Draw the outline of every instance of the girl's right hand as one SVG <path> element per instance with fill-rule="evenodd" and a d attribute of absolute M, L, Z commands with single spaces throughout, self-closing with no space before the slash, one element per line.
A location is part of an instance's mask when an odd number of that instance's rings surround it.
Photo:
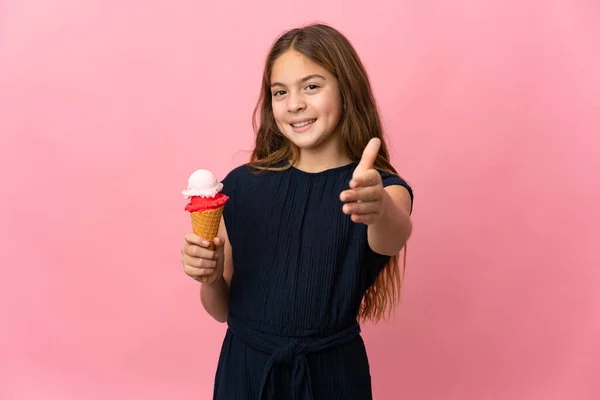
<path fill-rule="evenodd" d="M 193 233 L 189 233 L 185 235 L 185 241 L 181 251 L 182 256 L 181 260 L 186 274 L 199 282 L 202 276 L 207 276 L 207 281 L 203 284 L 211 284 L 218 280 L 223 279 L 224 261 L 224 246 L 225 240 L 219 236 L 214 239 L 215 250 L 208 250 L 209 242 Z"/>

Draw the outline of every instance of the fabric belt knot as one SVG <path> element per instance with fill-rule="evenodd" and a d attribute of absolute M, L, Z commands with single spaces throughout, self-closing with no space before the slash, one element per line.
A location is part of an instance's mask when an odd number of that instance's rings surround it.
<path fill-rule="evenodd" d="M 296 343 L 292 343 L 282 347 L 277 348 L 272 354 L 274 361 L 281 364 L 292 364 L 296 356 L 301 354 L 300 351 L 300 346 Z"/>
<path fill-rule="evenodd" d="M 360 334 L 360 326 L 356 321 L 346 329 L 327 337 L 298 340 L 266 333 L 251 328 L 231 316 L 228 321 L 229 330 L 251 347 L 270 355 L 264 370 L 260 385 L 259 400 L 272 400 L 279 399 L 275 391 L 275 381 L 278 366 L 284 364 L 292 365 L 292 400 L 313 400 L 312 386 L 307 358 L 307 353 L 313 353 L 337 347 L 348 343 Z"/>

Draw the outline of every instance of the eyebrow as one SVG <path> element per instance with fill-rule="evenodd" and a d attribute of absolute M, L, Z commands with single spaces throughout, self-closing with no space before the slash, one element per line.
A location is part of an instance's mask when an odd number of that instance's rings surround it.
<path fill-rule="evenodd" d="M 318 74 L 311 74 L 297 81 L 297 83 L 303 83 L 310 80 L 317 78 L 320 79 L 325 80 L 327 79 L 323 76 Z M 285 87 L 286 86 L 282 83 L 278 82 L 273 82 L 270 86 L 270 87 L 279 86 Z"/>

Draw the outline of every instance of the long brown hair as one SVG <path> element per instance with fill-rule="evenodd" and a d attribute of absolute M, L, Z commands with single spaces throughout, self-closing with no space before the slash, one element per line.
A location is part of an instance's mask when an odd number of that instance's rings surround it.
<path fill-rule="evenodd" d="M 381 139 L 381 148 L 375 163 L 375 168 L 383 172 L 397 174 L 390 162 L 389 154 L 383 135 L 382 125 L 367 73 L 354 48 L 345 36 L 333 28 L 322 24 L 313 24 L 286 32 L 275 41 L 266 59 L 260 95 L 253 114 L 253 126 L 256 133 L 256 141 L 249 166 L 261 170 L 283 170 L 288 168 L 298 160 L 299 154 L 298 148 L 280 132 L 276 124 L 272 109 L 271 86 L 271 74 L 274 62 L 284 53 L 289 50 L 297 51 L 325 68 L 337 79 L 342 101 L 342 111 L 338 133 L 341 137 L 348 157 L 356 163 L 360 160 L 364 149 L 370 139 L 375 137 Z M 400 291 L 406 266 L 406 249 L 405 247 L 402 277 L 399 270 L 398 255 L 393 256 L 383 270 L 378 276 L 374 285 L 366 290 L 359 312 L 359 319 L 377 322 L 382 318 L 386 319 L 394 310 L 400 299 Z M 284 161 L 291 162 L 275 169 L 274 165 Z"/>

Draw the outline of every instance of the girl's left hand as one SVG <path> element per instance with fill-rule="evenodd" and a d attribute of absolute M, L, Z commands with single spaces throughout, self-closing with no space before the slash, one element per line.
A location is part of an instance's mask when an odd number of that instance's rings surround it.
<path fill-rule="evenodd" d="M 346 203 L 342 209 L 345 214 L 350 215 L 353 222 L 359 223 L 363 223 L 367 225 L 373 224 L 380 220 L 383 214 L 383 207 L 385 192 L 380 173 L 373 167 L 381 145 L 380 139 L 374 138 L 370 140 L 365 149 L 358 165 L 354 171 L 350 185 L 350 189 L 343 191 L 340 195 L 340 200 Z"/>

